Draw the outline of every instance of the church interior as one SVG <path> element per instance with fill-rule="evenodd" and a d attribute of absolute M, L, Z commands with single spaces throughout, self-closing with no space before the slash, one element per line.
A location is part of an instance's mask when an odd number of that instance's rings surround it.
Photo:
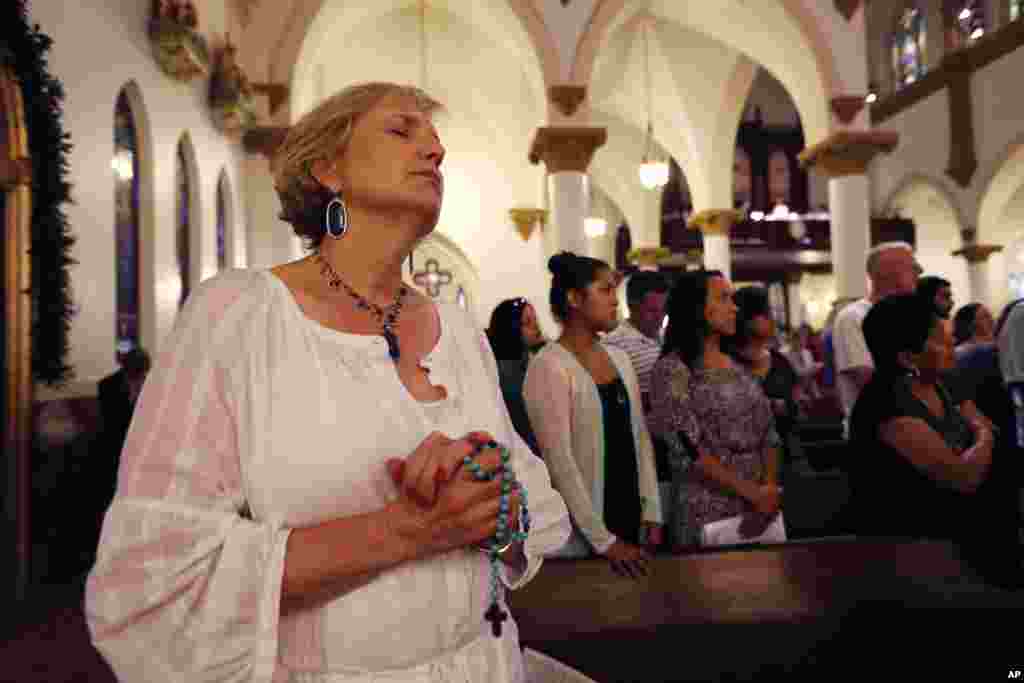
<path fill-rule="evenodd" d="M 434 122 L 446 150 L 444 204 L 435 230 L 417 245 L 406 268 L 406 282 L 436 301 L 457 304 L 483 326 L 500 300 L 523 296 L 534 305 L 544 337 L 557 339 L 560 326 L 549 309 L 549 256 L 566 250 L 604 260 L 623 273 L 657 270 L 671 277 L 699 268 L 718 269 L 736 284 L 766 286 L 779 329 L 824 331 L 843 305 L 866 296 L 865 256 L 872 245 L 897 240 L 911 243 L 923 274 L 946 278 L 957 306 L 980 302 L 995 314 L 1024 295 L 1024 63 L 1024 0 L 103 0 L 17 0 L 0 13 L 0 186 L 4 215 L 4 456 L 0 545 L 2 556 L 0 659 L 20 681 L 114 680 L 89 641 L 80 612 L 82 584 L 98 539 L 95 526 L 76 511 L 97 445 L 99 383 L 135 348 L 157 356 L 188 296 L 201 282 L 229 268 L 265 269 L 308 255 L 302 242 L 282 220 L 269 164 L 291 125 L 329 96 L 356 82 L 414 83 L 444 105 Z M 940 650 L 955 629 L 963 655 L 948 665 L 1006 674 L 1012 647 L 998 621 L 1023 605 L 1020 594 L 974 578 L 947 544 L 855 538 L 843 524 L 842 419 L 832 399 L 817 403 L 802 435 L 805 456 L 785 484 L 791 541 L 783 546 L 656 558 L 650 581 L 630 583 L 593 564 L 553 561 L 511 604 L 524 643 L 599 680 L 744 680 L 849 667 L 874 672 L 858 653 L 882 653 L 915 664 L 890 638 L 909 629 Z M 42 99 L 67 143 L 38 144 Z M 44 168 L 70 201 L 39 189 Z M 50 201 L 49 224 L 37 225 L 32 208 Z M 52 78 L 48 87 L 26 72 L 41 68 Z M 46 260 L 38 232 L 50 231 Z"/>

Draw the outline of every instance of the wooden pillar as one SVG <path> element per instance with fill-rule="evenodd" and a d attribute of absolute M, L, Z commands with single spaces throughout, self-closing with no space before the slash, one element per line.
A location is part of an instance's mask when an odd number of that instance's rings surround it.
<path fill-rule="evenodd" d="M 6 525 L 13 533 L 14 553 L 4 553 L 3 562 L 13 562 L 15 599 L 24 597 L 28 582 L 31 544 L 29 534 L 30 462 L 31 411 L 32 407 L 30 266 L 31 170 L 21 90 L 12 71 L 3 67 L 0 71 L 0 191 L 4 192 L 4 236 L 2 257 L 4 302 L 4 331 L 3 358 L 5 378 L 3 452 L 6 457 L 6 470 L 4 474 L 6 507 L 4 514 Z"/>

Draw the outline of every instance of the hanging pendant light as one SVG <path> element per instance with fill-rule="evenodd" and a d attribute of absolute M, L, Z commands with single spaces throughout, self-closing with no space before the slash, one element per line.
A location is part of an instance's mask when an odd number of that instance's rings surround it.
<path fill-rule="evenodd" d="M 652 118 L 653 109 L 648 35 L 649 21 L 645 21 L 642 27 L 644 46 L 644 68 L 647 108 L 647 126 L 643 157 L 638 170 L 640 182 L 645 189 L 652 190 L 660 189 L 668 183 L 669 177 L 669 165 L 666 161 L 655 158 L 651 151 L 654 145 Z"/>
<path fill-rule="evenodd" d="M 638 169 L 639 178 L 642 185 L 645 189 L 652 190 L 663 188 L 668 183 L 669 177 L 669 166 L 667 162 L 659 160 L 652 160 L 646 152 Z M 648 138 L 649 142 L 652 137 L 649 127 Z"/>

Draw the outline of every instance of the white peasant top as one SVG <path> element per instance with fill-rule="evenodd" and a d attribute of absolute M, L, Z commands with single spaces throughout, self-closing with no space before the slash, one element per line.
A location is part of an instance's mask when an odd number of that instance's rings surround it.
<path fill-rule="evenodd" d="M 544 556 L 564 544 L 571 530 L 564 502 L 551 486 L 547 470 L 515 433 L 505 409 L 489 344 L 465 312 L 453 305 L 438 305 L 442 336 L 424 362 L 431 367 L 431 381 L 447 387 L 447 399 L 427 404 L 415 400 L 398 377 L 382 337 L 341 333 L 305 317 L 286 285 L 269 271 L 233 270 L 204 282 L 190 298 L 143 388 L 121 460 L 117 493 L 105 519 L 96 563 L 87 582 L 86 614 L 94 644 L 123 681 L 228 681 L 325 683 L 339 681 L 523 681 L 516 625 L 506 620 L 501 638 L 494 638 L 483 616 L 489 602 L 490 563 L 483 553 L 465 548 L 390 569 L 366 585 L 320 605 L 280 616 L 283 568 L 289 530 L 341 517 L 376 511 L 398 495 L 384 465 L 388 458 L 407 456 L 433 430 L 455 437 L 483 429 L 511 447 L 514 469 L 526 488 L 533 525 L 525 549 L 529 565 L 520 577 L 501 576 L 512 589 L 534 576 Z"/>

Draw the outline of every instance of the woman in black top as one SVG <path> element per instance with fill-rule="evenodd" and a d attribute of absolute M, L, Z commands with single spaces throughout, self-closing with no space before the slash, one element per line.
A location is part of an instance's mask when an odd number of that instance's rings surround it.
<path fill-rule="evenodd" d="M 799 416 L 799 407 L 796 398 L 800 378 L 787 358 L 774 347 L 776 339 L 776 327 L 772 313 L 768 291 L 761 287 L 750 286 L 739 289 L 735 294 L 734 301 L 737 307 L 736 334 L 723 339 L 723 349 L 740 365 L 748 370 L 759 383 L 771 403 L 777 431 L 783 447 L 783 456 L 788 462 L 798 455 L 795 437 L 795 429 Z"/>
<path fill-rule="evenodd" d="M 992 457 L 993 435 L 987 421 L 962 415 L 939 380 L 941 374 L 953 366 L 952 340 L 948 326 L 942 324 L 929 303 L 915 295 L 897 295 L 884 298 L 871 308 L 862 326 L 875 366 L 873 377 L 860 395 L 850 418 L 851 442 L 849 466 L 857 531 L 864 534 L 959 539 L 974 510 L 973 495 L 987 476 Z"/>
<path fill-rule="evenodd" d="M 536 455 L 540 456 L 540 450 L 528 418 L 523 397 L 523 385 L 530 356 L 541 348 L 545 343 L 535 310 L 526 298 L 505 299 L 497 305 L 492 313 L 487 331 L 487 335 L 497 362 L 502 394 L 514 428 Z"/>

